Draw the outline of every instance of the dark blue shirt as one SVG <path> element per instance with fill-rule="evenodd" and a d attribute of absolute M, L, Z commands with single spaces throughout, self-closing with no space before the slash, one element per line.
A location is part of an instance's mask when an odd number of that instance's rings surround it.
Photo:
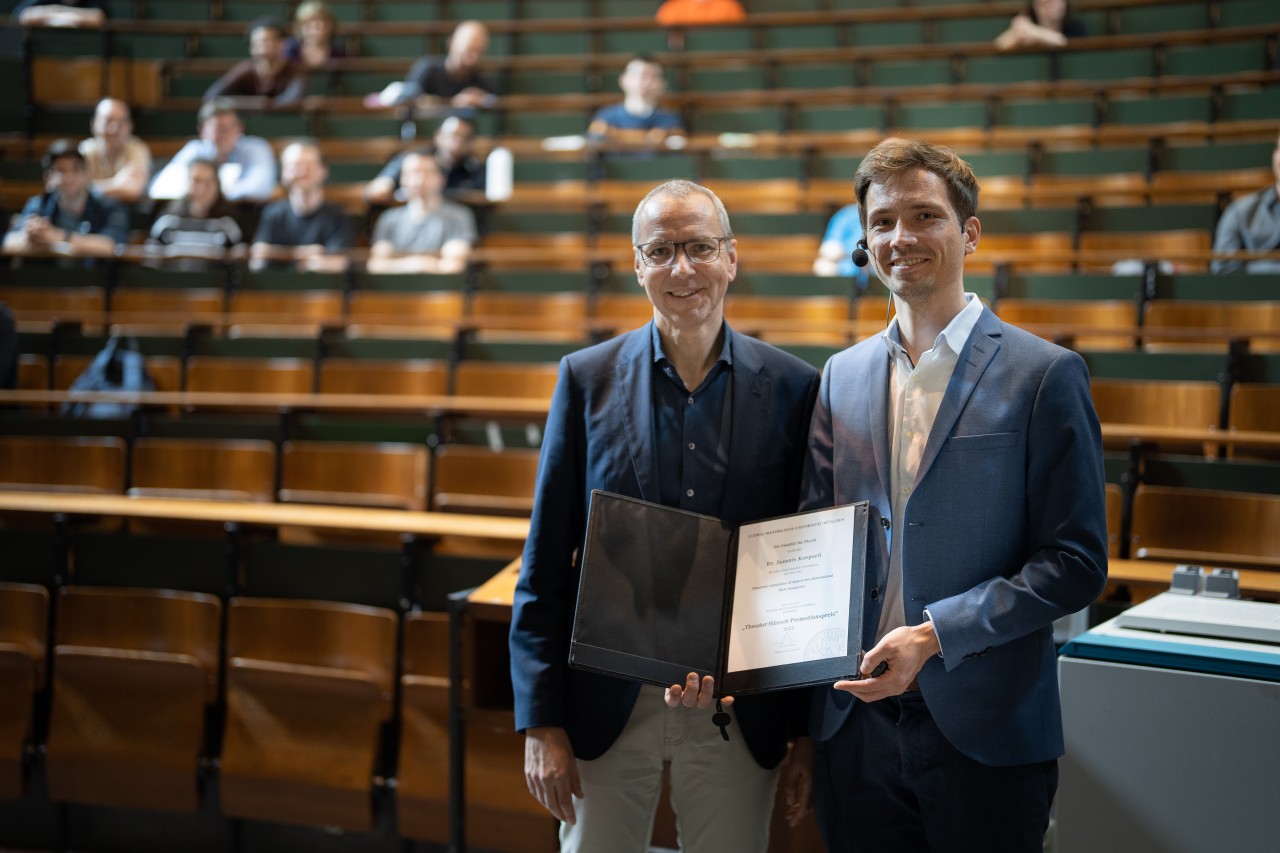
<path fill-rule="evenodd" d="M 719 358 L 699 387 L 690 392 L 664 353 L 657 327 L 652 325 L 654 363 L 652 382 L 659 500 L 662 504 L 713 516 L 719 516 L 728 464 L 731 422 L 732 331 L 724 325 L 724 341 Z"/>
<path fill-rule="evenodd" d="M 19 230 L 28 217 L 35 215 L 47 218 L 57 227 L 82 234 L 101 234 L 109 237 L 118 243 L 127 243 L 129 238 L 129 218 L 127 210 L 112 199 L 102 197 L 90 190 L 84 209 L 78 217 L 71 216 L 63 211 L 59 205 L 59 194 L 55 192 L 31 197 L 26 203 L 19 218 L 10 230 Z"/>

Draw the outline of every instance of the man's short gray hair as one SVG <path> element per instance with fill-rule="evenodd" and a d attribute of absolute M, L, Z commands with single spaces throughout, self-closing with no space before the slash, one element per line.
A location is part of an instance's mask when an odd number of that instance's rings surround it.
<path fill-rule="evenodd" d="M 685 199 L 695 194 L 701 194 L 712 201 L 720 221 L 723 234 L 706 236 L 722 236 L 729 239 L 733 238 L 728 214 L 722 202 L 714 192 L 707 188 L 688 180 L 676 179 L 665 182 L 650 190 L 638 205 L 633 215 L 632 232 L 633 245 L 639 243 L 640 213 L 649 201 L 660 196 L 668 196 L 679 199 Z"/>

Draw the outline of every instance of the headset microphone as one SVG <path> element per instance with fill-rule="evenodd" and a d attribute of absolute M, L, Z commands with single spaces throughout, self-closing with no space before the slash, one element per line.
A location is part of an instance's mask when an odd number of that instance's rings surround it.
<path fill-rule="evenodd" d="M 852 253 L 852 260 L 855 265 L 860 268 L 866 267 L 869 262 L 869 256 L 867 252 L 868 245 L 864 237 L 858 240 L 855 248 Z"/>

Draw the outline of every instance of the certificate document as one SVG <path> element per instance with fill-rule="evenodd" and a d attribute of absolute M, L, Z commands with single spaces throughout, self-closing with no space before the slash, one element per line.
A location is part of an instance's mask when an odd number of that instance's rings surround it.
<path fill-rule="evenodd" d="M 741 694 L 797 687 L 856 677 L 860 665 L 868 522 L 873 512 L 866 502 L 743 524 L 738 528 L 716 518 L 596 490 L 591 499 L 569 658 L 570 666 L 664 686 L 683 682 L 689 672 L 715 676 L 721 693 Z"/>
<path fill-rule="evenodd" d="M 854 545 L 857 509 L 854 505 L 840 507 L 746 525 L 739 530 L 736 574 L 728 650 L 727 673 L 823 659 L 847 654 L 851 571 L 847 571 Z"/>

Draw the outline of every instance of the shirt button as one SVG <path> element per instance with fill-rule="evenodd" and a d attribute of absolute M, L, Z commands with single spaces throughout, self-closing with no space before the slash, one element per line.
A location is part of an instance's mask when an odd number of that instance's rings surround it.
<path fill-rule="evenodd" d="M 902 487 L 901 491 L 903 495 L 908 495 L 910 492 L 910 488 L 908 487 Z"/>
<path fill-rule="evenodd" d="M 687 399 L 687 403 L 691 405 L 695 402 L 693 396 L 689 396 Z"/>
<path fill-rule="evenodd" d="M 909 430 L 905 431 L 905 436 L 908 437 L 912 437 L 914 433 L 913 432 L 912 430 Z"/>
<path fill-rule="evenodd" d="M 686 496 L 689 497 L 693 497 L 694 495 L 694 490 L 689 488 L 686 492 Z"/>
<path fill-rule="evenodd" d="M 694 442 L 689 442 L 688 445 L 688 449 L 692 451 L 696 449 L 696 446 Z"/>

